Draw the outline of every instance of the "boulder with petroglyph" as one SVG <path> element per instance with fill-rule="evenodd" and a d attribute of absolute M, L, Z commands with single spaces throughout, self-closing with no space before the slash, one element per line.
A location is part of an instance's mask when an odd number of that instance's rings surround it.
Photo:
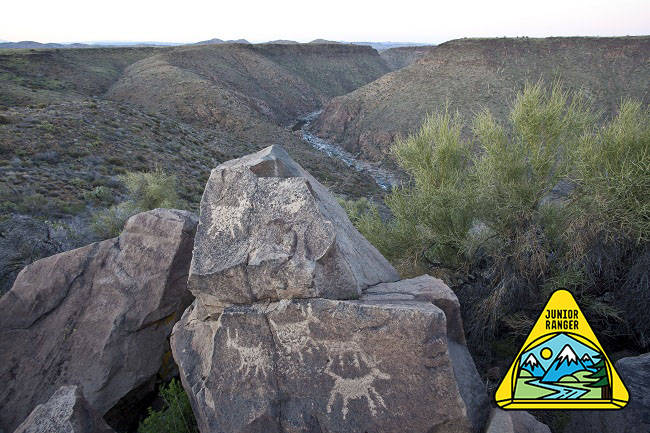
<path fill-rule="evenodd" d="M 201 431 L 240 432 L 397 432 L 477 432 L 483 430 L 489 411 L 487 395 L 462 338 L 462 324 L 455 319 L 458 306 L 452 291 L 440 281 L 428 276 L 370 288 L 360 300 L 300 299 L 227 306 L 220 310 L 201 304 L 197 299 L 174 328 L 171 340 L 172 348 Z"/>
<path fill-rule="evenodd" d="M 201 201 L 201 209 L 188 284 L 192 292 L 204 305 L 221 306 L 229 304 L 244 304 L 265 300 L 320 297 L 334 299 L 356 299 L 367 286 L 399 280 L 397 272 L 386 260 L 352 225 L 345 212 L 327 189 L 291 159 L 280 146 L 271 146 L 257 153 L 224 163 L 212 170 Z"/>

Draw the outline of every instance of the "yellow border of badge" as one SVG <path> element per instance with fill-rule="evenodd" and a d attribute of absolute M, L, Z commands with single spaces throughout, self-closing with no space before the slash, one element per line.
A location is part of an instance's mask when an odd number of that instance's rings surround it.
<path fill-rule="evenodd" d="M 566 290 L 562 289 L 553 292 L 518 354 L 498 388 L 495 394 L 495 400 L 498 406 L 507 410 L 524 409 L 529 410 L 540 409 L 544 410 L 551 409 L 606 409 L 613 410 L 620 409 L 626 406 L 629 400 L 629 393 L 614 367 L 592 330 L 572 294 Z M 526 399 L 514 399 L 514 390 L 519 369 L 520 358 L 524 352 L 534 345 L 541 344 L 540 340 L 548 339 L 562 332 L 568 334 L 577 339 L 584 344 L 598 351 L 604 355 L 609 380 L 612 390 L 610 399 L 591 399 L 587 400 L 571 399 L 564 400 Z M 547 331 L 544 317 L 546 309 L 575 309 L 579 310 L 578 325 L 578 332 L 552 331 Z"/>

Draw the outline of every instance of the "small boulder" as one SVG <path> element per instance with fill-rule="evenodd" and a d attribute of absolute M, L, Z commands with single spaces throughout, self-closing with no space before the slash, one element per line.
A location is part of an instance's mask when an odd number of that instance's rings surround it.
<path fill-rule="evenodd" d="M 212 170 L 202 198 L 200 216 L 188 285 L 193 293 L 204 305 L 221 306 L 234 303 L 242 304 L 265 300 L 323 297 L 333 299 L 356 299 L 364 288 L 380 283 L 399 280 L 399 275 L 387 261 L 352 225 L 345 212 L 327 189 L 291 159 L 280 146 L 271 146 L 257 153 L 224 163 Z"/>
<path fill-rule="evenodd" d="M 15 431 L 14 433 L 116 433 L 106 423 L 98 413 L 90 407 L 77 386 L 63 386 L 53 394 L 45 404 L 39 404 Z"/>
<path fill-rule="evenodd" d="M 163 209 L 157 209 L 130 217 L 121 236 L 39 260 L 22 270 L 10 291 L 0 299 L 0 384 L 0 430 L 13 431 L 35 406 L 43 402 L 62 385 L 78 385 L 91 407 L 102 416 L 134 389 L 146 393 L 152 389 L 144 389 L 164 366 L 168 337 L 175 322 L 192 300 L 186 284 L 197 218 L 189 212 Z"/>

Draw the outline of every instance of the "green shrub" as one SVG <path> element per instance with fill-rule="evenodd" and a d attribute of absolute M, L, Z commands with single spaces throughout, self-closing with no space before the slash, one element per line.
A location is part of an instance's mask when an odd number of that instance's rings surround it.
<path fill-rule="evenodd" d="M 157 168 L 155 171 L 147 173 L 143 172 L 129 172 L 119 177 L 126 186 L 129 197 L 123 202 L 97 212 L 92 216 L 91 227 L 98 237 L 103 239 L 118 236 L 128 218 L 138 213 L 158 208 L 173 208 L 182 206 L 176 191 L 176 177 L 168 174 Z M 98 186 L 85 198 L 95 198 L 102 203 L 114 198 L 108 187 Z"/>
<path fill-rule="evenodd" d="M 538 84 L 526 86 L 514 101 L 507 124 L 499 124 L 487 110 L 477 115 L 468 129 L 458 116 L 447 110 L 427 118 L 419 132 L 397 141 L 392 150 L 400 166 L 411 175 L 411 183 L 393 190 L 385 201 L 394 216 L 388 223 L 382 221 L 376 206 L 360 213 L 357 203 L 345 205 L 358 229 L 405 275 L 442 267 L 454 272 L 457 292 L 463 303 L 470 336 L 476 345 L 484 346 L 502 332 L 526 334 L 550 292 L 561 287 L 572 291 L 590 319 L 607 335 L 628 335 L 631 328 L 641 346 L 650 345 L 650 286 L 650 118 L 650 112 L 638 103 L 623 102 L 618 116 L 605 124 L 579 93 L 564 92 L 558 83 L 549 90 Z M 624 324 L 622 317 L 632 319 Z"/>
<path fill-rule="evenodd" d="M 105 186 L 97 186 L 91 191 L 85 191 L 83 195 L 84 199 L 88 201 L 92 201 L 100 204 L 109 205 L 114 202 L 114 196 L 113 191 L 109 188 Z"/>
<path fill-rule="evenodd" d="M 126 185 L 129 195 L 129 199 L 138 207 L 144 210 L 149 210 L 160 207 L 165 208 L 172 208 L 179 205 L 178 195 L 176 189 L 176 177 L 166 173 L 159 168 L 152 172 L 128 172 L 120 178 Z"/>
<path fill-rule="evenodd" d="M 127 220 L 132 216 L 142 211 L 142 210 L 129 201 L 126 201 L 121 203 L 99 211 L 93 214 L 91 220 L 91 227 L 94 233 L 101 239 L 106 239 L 119 236 Z"/>
<path fill-rule="evenodd" d="M 139 425 L 138 433 L 198 433 L 198 429 L 188 397 L 180 383 L 177 379 L 172 379 L 168 385 L 160 387 L 160 395 L 164 401 L 166 407 L 158 412 L 149 407 L 147 418 Z"/>

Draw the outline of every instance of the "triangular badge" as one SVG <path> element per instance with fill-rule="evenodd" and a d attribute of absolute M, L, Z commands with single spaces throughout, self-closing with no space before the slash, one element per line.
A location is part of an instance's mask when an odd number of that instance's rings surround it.
<path fill-rule="evenodd" d="M 497 390 L 495 396 L 496 403 L 503 409 L 621 409 L 630 401 L 628 391 L 596 337 L 571 293 L 565 290 L 557 290 L 552 294 L 515 360 Z"/>

